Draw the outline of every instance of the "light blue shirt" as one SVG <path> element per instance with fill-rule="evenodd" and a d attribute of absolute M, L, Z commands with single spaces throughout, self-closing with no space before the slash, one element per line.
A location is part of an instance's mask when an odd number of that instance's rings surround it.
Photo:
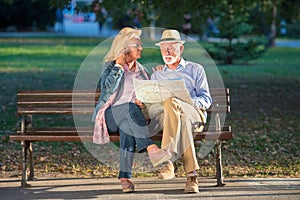
<path fill-rule="evenodd" d="M 163 69 L 160 71 L 155 71 L 151 76 L 151 80 L 158 80 L 175 79 L 182 78 L 185 82 L 187 88 L 193 101 L 195 107 L 199 108 L 200 109 L 206 110 L 210 107 L 212 103 L 212 99 L 209 90 L 209 88 L 205 71 L 202 65 L 193 62 L 187 61 L 185 61 L 182 57 L 181 60 L 179 64 L 175 70 L 169 68 L 165 65 Z"/>

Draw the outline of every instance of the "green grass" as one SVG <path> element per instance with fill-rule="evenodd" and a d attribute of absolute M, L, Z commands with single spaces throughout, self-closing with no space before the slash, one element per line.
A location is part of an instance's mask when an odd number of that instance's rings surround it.
<path fill-rule="evenodd" d="M 300 49 L 292 48 L 271 48 L 262 57 L 245 65 L 218 66 L 225 85 L 231 89 L 231 97 L 232 112 L 226 119 L 226 123 L 231 124 L 234 134 L 234 139 L 223 145 L 223 152 L 224 172 L 225 176 L 254 176 L 258 177 L 273 176 L 281 176 L 300 177 L 299 149 L 300 134 L 299 117 L 300 112 L 299 103 L 300 93 L 299 88 L 300 78 Z M 16 115 L 16 95 L 19 89 L 72 89 L 77 72 L 87 55 L 104 40 L 95 38 L 66 38 L 55 37 L 51 38 L 0 38 L 0 132 L 0 145 L 2 172 L 2 176 L 13 173 L 20 174 L 20 144 L 8 141 L 8 135 L 16 130 L 18 119 Z M 34 148 L 37 153 L 35 159 L 37 163 L 36 167 L 40 173 L 49 174 L 59 172 L 87 176 L 116 176 L 116 170 L 102 165 L 86 151 L 83 145 L 76 143 L 35 143 Z M 160 51 L 156 48 L 144 48 L 142 63 L 161 63 Z M 214 176 L 213 152 L 200 161 L 202 176 Z M 197 59 L 203 59 L 204 65 L 208 64 L 205 53 L 196 49 L 197 47 L 189 46 L 185 52 L 185 56 Z M 56 122 L 49 118 L 43 122 L 54 126 Z M 136 176 L 146 176 L 146 174 L 137 172 Z M 62 158 L 60 152 L 68 152 Z M 59 118 L 60 122 L 67 119 Z M 184 174 L 182 168 L 178 171 Z M 108 50 L 103 48 L 102 53 Z"/>
<path fill-rule="evenodd" d="M 221 66 L 220 68 L 221 72 L 225 75 L 238 80 L 246 78 L 247 79 L 263 80 L 266 79 L 296 79 L 300 77 L 299 54 L 299 49 L 293 48 L 285 48 L 274 48 L 270 49 L 266 52 L 264 56 L 257 61 L 252 61 L 247 65 L 235 66 L 237 65 L 231 66 Z"/>

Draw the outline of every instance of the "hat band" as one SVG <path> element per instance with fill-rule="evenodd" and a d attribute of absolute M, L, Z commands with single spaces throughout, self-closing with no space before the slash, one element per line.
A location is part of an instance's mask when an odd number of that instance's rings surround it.
<path fill-rule="evenodd" d="M 163 41 L 175 41 L 173 40 L 178 41 L 182 41 L 180 39 L 172 38 L 164 38 L 160 40 Z"/>

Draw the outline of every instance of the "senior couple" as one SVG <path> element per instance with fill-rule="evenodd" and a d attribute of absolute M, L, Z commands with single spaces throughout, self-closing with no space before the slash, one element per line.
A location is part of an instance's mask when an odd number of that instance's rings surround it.
<path fill-rule="evenodd" d="M 202 124 L 206 122 L 206 114 L 205 110 L 209 108 L 212 102 L 205 72 L 202 66 L 196 63 L 185 60 L 182 55 L 184 48 L 184 41 L 181 39 L 178 31 L 168 29 L 163 32 L 160 42 L 156 44 L 160 49 L 165 66 L 156 67 L 150 78 L 146 69 L 136 60 L 141 57 L 141 53 L 143 49 L 141 39 L 141 30 L 127 27 L 122 29 L 114 39 L 110 49 L 105 58 L 104 70 L 100 78 L 99 85 L 101 90 L 101 94 L 95 109 L 93 117 L 95 124 L 93 141 L 98 144 L 109 143 L 109 132 L 120 132 L 120 166 L 119 177 L 123 192 L 134 192 L 134 185 L 131 180 L 132 176 L 132 167 L 135 152 L 147 152 L 150 160 L 154 166 L 162 165 L 158 178 L 167 180 L 175 177 L 173 162 L 179 158 L 183 158 L 184 167 L 187 175 L 187 180 L 184 191 L 187 193 L 194 193 L 199 192 L 197 177 L 198 164 L 193 139 L 193 132 L 197 129 L 203 128 Z M 160 107 L 156 105 L 146 105 L 136 98 L 133 83 L 133 79 L 142 79 L 147 80 L 151 78 L 154 80 L 161 80 L 178 78 L 183 79 L 190 94 L 193 104 L 187 103 L 175 97 L 170 98 L 161 103 Z M 142 112 L 145 108 L 149 112 L 152 126 L 154 124 L 163 130 L 163 134 L 160 148 L 150 139 L 151 131 L 147 120 Z"/>

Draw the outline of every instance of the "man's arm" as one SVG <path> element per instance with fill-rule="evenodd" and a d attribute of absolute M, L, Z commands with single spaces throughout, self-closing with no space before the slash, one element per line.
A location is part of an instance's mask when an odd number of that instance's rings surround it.
<path fill-rule="evenodd" d="M 208 84 L 206 74 L 202 66 L 201 66 L 197 77 L 196 78 L 196 97 L 193 98 L 194 106 L 198 108 L 206 110 L 210 107 L 212 103 L 212 99 L 210 93 Z"/>

